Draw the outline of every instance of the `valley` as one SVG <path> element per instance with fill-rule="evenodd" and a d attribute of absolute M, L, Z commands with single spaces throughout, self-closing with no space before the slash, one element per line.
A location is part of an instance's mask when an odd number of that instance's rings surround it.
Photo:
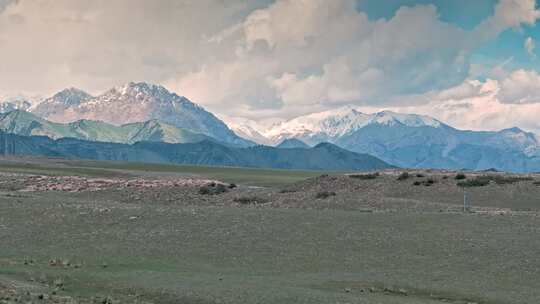
<path fill-rule="evenodd" d="M 108 0 L 0 0 L 0 304 L 540 304 L 540 0 Z"/>

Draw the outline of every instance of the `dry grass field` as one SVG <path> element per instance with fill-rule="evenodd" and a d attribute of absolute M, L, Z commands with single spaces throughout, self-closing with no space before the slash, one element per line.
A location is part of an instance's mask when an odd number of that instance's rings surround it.
<path fill-rule="evenodd" d="M 456 179 L 459 172 L 401 170 L 372 173 L 334 173 L 194 167 L 33 159 L 7 159 L 0 162 L 0 303 L 382 303 L 450 303 L 459 304 L 539 303 L 540 297 L 540 175 L 519 176 L 493 172 L 465 172 Z M 464 192 L 471 207 L 467 212 L 463 210 Z"/>

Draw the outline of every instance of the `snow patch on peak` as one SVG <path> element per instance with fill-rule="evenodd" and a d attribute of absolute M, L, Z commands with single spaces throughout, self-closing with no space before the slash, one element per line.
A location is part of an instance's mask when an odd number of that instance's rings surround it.
<path fill-rule="evenodd" d="M 299 117 L 277 125 L 266 130 L 263 134 L 274 142 L 278 142 L 286 138 L 291 138 L 296 137 L 303 138 L 307 137 L 312 138 L 317 138 L 317 141 L 324 140 L 329 140 L 350 134 L 368 125 L 375 124 L 385 125 L 389 126 L 400 125 L 411 127 L 421 127 L 425 126 L 437 128 L 444 124 L 431 117 L 413 114 L 407 114 L 397 113 L 390 111 L 385 111 L 369 114 L 364 113 L 348 106 L 334 110 L 311 114 Z"/>
<path fill-rule="evenodd" d="M 258 122 L 246 118 L 236 117 L 232 117 L 224 115 L 219 115 L 219 118 L 226 123 L 226 124 L 234 133 L 243 138 L 251 140 L 258 144 L 268 145 L 272 144 L 270 140 L 262 134 L 265 128 Z"/>
<path fill-rule="evenodd" d="M 334 110 L 311 114 L 299 117 L 277 125 L 265 131 L 264 135 L 268 137 L 277 139 L 294 137 L 294 135 L 298 135 L 312 133 L 324 133 L 329 136 L 341 136 L 364 126 L 369 120 L 370 116 L 354 109 L 350 107 L 344 107 Z"/>
<path fill-rule="evenodd" d="M 443 124 L 441 122 L 431 117 L 423 115 L 398 113 L 386 110 L 376 113 L 372 114 L 373 118 L 371 121 L 373 123 L 377 123 L 381 124 L 392 125 L 398 123 L 411 127 L 419 127 L 426 126 L 438 128 Z"/>
<path fill-rule="evenodd" d="M 16 110 L 22 110 L 27 111 L 36 106 L 44 99 L 39 96 L 35 96 L 31 97 L 22 95 L 15 95 L 13 96 L 0 96 L 0 113 L 4 113 Z"/>
<path fill-rule="evenodd" d="M 73 87 L 67 89 L 65 89 L 55 94 L 52 98 L 48 99 L 49 100 L 54 100 L 54 102 L 58 103 L 62 103 L 66 105 L 77 105 L 91 98 L 92 98 L 92 96 L 84 91 L 81 90 Z"/>

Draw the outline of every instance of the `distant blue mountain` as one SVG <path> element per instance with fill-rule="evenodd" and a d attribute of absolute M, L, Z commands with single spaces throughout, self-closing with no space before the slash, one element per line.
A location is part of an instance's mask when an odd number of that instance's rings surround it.
<path fill-rule="evenodd" d="M 302 148 L 306 149 L 311 147 L 310 146 L 300 140 L 295 138 L 290 138 L 292 139 L 285 139 L 275 147 L 285 149 L 298 148 Z"/>
<path fill-rule="evenodd" d="M 525 172 L 540 172 L 540 143 L 537 137 L 516 127 L 499 131 L 474 131 L 458 130 L 431 117 L 411 114 L 402 114 L 386 111 L 373 114 L 365 114 L 349 108 L 336 110 L 308 115 L 274 126 L 264 134 L 273 142 L 296 139 L 312 145 L 322 142 L 329 142 L 351 151 L 370 154 L 398 167 L 419 168 L 467 169 L 482 170 L 493 168 L 502 171 Z"/>
<path fill-rule="evenodd" d="M 376 170 L 392 168 L 392 166 L 373 156 L 348 151 L 331 144 L 321 144 L 309 149 L 283 149 L 265 146 L 256 146 L 244 148 L 233 147 L 220 144 L 214 141 L 206 140 L 196 143 L 173 144 L 161 142 L 139 142 L 131 145 L 125 144 L 87 141 L 70 138 L 64 138 L 55 140 L 42 136 L 21 136 L 0 131 L 0 155 L 25 155 L 82 159 L 127 161 L 199 165 L 289 169 L 361 171 Z"/>

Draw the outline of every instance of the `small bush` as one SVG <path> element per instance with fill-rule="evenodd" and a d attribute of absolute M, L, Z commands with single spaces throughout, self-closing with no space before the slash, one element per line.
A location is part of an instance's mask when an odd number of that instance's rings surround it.
<path fill-rule="evenodd" d="M 492 177 L 492 179 L 496 184 L 500 185 L 509 184 L 513 184 L 518 182 L 534 180 L 533 179 L 532 177 L 522 176 L 503 176 L 497 175 Z"/>
<path fill-rule="evenodd" d="M 234 189 L 237 188 L 237 185 L 234 183 L 232 183 L 228 185 L 229 190 L 230 189 Z"/>
<path fill-rule="evenodd" d="M 352 174 L 348 176 L 351 178 L 363 180 L 369 180 L 376 179 L 380 174 L 377 172 L 373 173 L 363 174 Z"/>
<path fill-rule="evenodd" d="M 460 187 L 480 187 L 487 186 L 490 182 L 492 180 L 480 177 L 478 177 L 476 178 L 460 182 L 459 182 L 456 184 Z"/>
<path fill-rule="evenodd" d="M 457 175 L 456 173 L 455 179 L 458 180 L 462 180 L 466 179 L 466 175 L 462 173 L 458 173 Z"/>
<path fill-rule="evenodd" d="M 408 172 L 403 172 L 398 176 L 397 180 L 401 181 L 403 180 L 407 180 L 410 176 Z"/>
<path fill-rule="evenodd" d="M 63 290 L 64 288 L 64 284 L 65 284 L 63 280 L 64 279 L 58 278 L 54 280 L 53 279 L 53 284 L 56 289 Z"/>
<path fill-rule="evenodd" d="M 236 202 L 244 205 L 248 205 L 252 204 L 255 205 L 260 204 L 264 204 L 268 202 L 268 200 L 267 199 L 255 196 L 244 196 L 240 197 L 234 198 L 234 202 Z"/>
<path fill-rule="evenodd" d="M 422 181 L 416 181 L 412 184 L 415 186 L 419 186 L 422 185 L 427 187 L 431 186 L 436 183 L 436 180 L 429 178 L 429 179 Z"/>
<path fill-rule="evenodd" d="M 491 175 L 486 175 L 482 176 L 479 176 L 475 178 L 466 181 L 458 182 L 457 185 L 461 187 L 480 187 L 485 186 L 492 182 L 498 185 L 514 184 L 514 183 L 533 180 L 533 177 L 519 176 L 513 176 Z"/>
<path fill-rule="evenodd" d="M 328 198 L 332 196 L 336 196 L 336 193 L 334 192 L 325 191 L 321 191 L 316 194 L 316 199 L 324 199 Z"/>
<path fill-rule="evenodd" d="M 423 186 L 429 186 L 433 185 L 436 181 L 434 179 L 431 178 L 427 179 L 426 182 L 425 180 L 423 184 L 425 185 Z"/>
<path fill-rule="evenodd" d="M 202 195 L 216 195 L 224 193 L 228 191 L 227 187 L 223 184 L 210 183 L 210 184 L 203 186 L 199 188 L 199 194 Z"/>
<path fill-rule="evenodd" d="M 417 174 L 416 175 L 417 178 L 422 178 L 426 176 L 420 173 L 419 173 Z"/>
<path fill-rule="evenodd" d="M 284 194 L 289 193 L 293 193 L 297 192 L 297 190 L 292 188 L 284 188 L 286 189 L 282 189 L 278 192 Z"/>

